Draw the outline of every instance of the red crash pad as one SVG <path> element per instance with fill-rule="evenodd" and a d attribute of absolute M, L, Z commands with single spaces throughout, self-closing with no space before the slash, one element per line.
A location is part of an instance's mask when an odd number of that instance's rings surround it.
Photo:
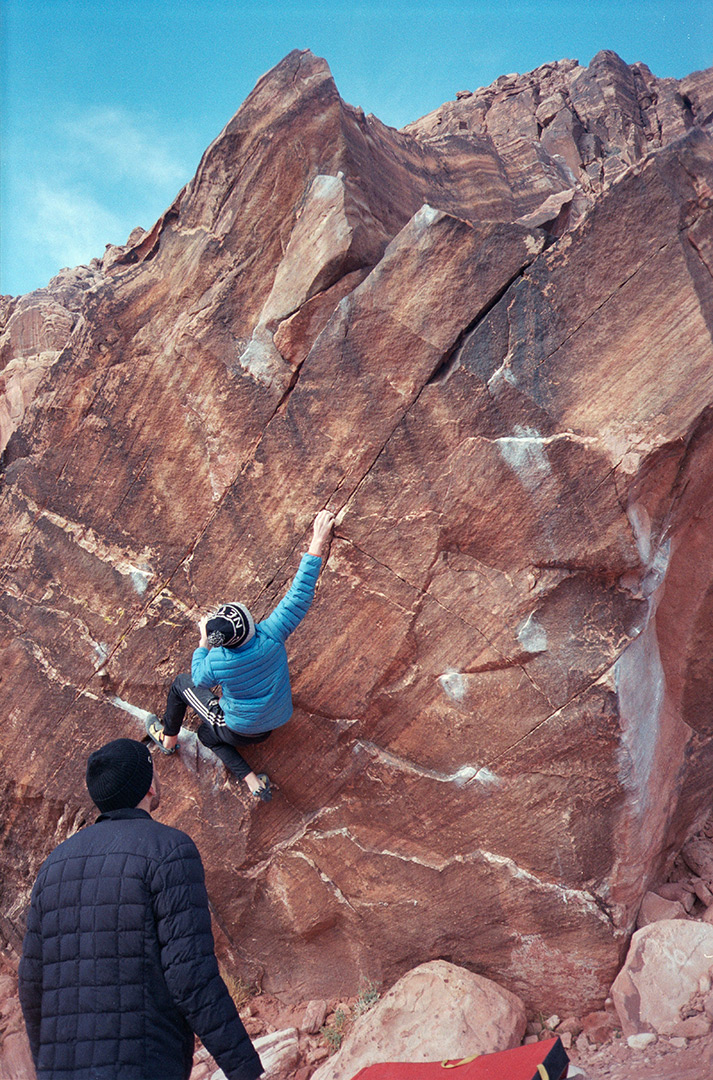
<path fill-rule="evenodd" d="M 479 1055 L 473 1058 L 440 1062 L 416 1063 L 387 1063 L 371 1065 L 360 1070 L 352 1080 L 563 1080 L 567 1075 L 569 1060 L 560 1039 L 556 1037 L 498 1053 Z"/>

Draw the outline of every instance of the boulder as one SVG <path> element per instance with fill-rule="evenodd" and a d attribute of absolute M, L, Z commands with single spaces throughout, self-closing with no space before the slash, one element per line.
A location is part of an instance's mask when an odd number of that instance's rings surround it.
<path fill-rule="evenodd" d="M 708 908 L 713 902 L 713 893 L 707 884 L 700 878 L 694 878 L 692 882 L 695 896 Z"/>
<path fill-rule="evenodd" d="M 663 1035 L 690 1037 L 707 1033 L 711 1026 L 711 1018 L 705 1010 L 705 997 L 700 990 L 700 979 L 710 979 L 713 969 L 713 927 L 690 920 L 663 920 L 651 924 L 634 933 L 624 966 L 614 982 L 611 994 L 625 1037 L 647 1032 Z"/>
<path fill-rule="evenodd" d="M 688 841 L 684 846 L 681 852 L 682 859 L 706 886 L 713 887 L 713 841 L 704 837 L 697 837 Z"/>
<path fill-rule="evenodd" d="M 648 1032 L 643 1032 L 627 1036 L 627 1043 L 630 1048 L 636 1050 L 645 1050 L 656 1042 L 657 1037 L 654 1033 Z"/>
<path fill-rule="evenodd" d="M 713 748 L 713 491 L 713 276 L 711 74 L 668 84 L 607 52 L 585 69 L 572 60 L 510 77 L 444 106 L 441 126 L 395 131 L 342 101 L 324 60 L 295 50 L 263 78 L 204 154 L 195 176 L 152 228 L 96 266 L 57 275 L 43 298 L 72 317 L 40 320 L 37 295 L 1 303 L 4 373 L 0 631 L 3 801 L 9 809 L 0 865 L 3 887 L 2 942 L 15 949 L 34 874 L 49 849 L 94 815 L 82 781 L 89 749 L 120 734 L 143 737 L 146 714 L 161 713 L 172 677 L 189 666 L 197 619 L 221 600 L 241 597 L 262 619 L 289 584 L 317 508 L 334 509 L 339 522 L 312 611 L 288 642 L 295 715 L 247 758 L 273 779 L 275 799 L 255 808 L 188 730 L 175 757 L 156 761 L 163 784 L 162 818 L 192 834 L 204 858 L 220 957 L 230 970 L 293 1003 L 355 995 L 361 977 L 388 986 L 418 963 L 441 957 L 493 979 L 535 1007 L 565 1015 L 599 1008 L 617 971 L 645 890 L 692 830 L 711 791 Z"/>
<path fill-rule="evenodd" d="M 678 1038 L 691 1039 L 700 1038 L 709 1034 L 713 1025 L 713 1022 L 708 1014 L 698 1014 L 681 1020 L 667 1028 L 666 1034 Z"/>
<path fill-rule="evenodd" d="M 687 913 L 682 903 L 676 900 L 668 900 L 653 892 L 647 892 L 643 898 L 637 919 L 637 929 L 654 922 L 665 919 L 687 918 Z"/>
<path fill-rule="evenodd" d="M 610 1039 L 615 1029 L 615 1023 L 610 1014 L 603 1010 L 598 1010 L 588 1014 L 582 1018 L 582 1031 L 593 1044 L 601 1044 Z"/>
<path fill-rule="evenodd" d="M 657 885 L 653 891 L 660 896 L 669 901 L 678 901 L 688 913 L 691 910 L 695 902 L 696 895 L 692 881 L 673 881 Z"/>
<path fill-rule="evenodd" d="M 338 1052 L 316 1071 L 313 1080 L 349 1080 L 362 1068 L 378 1062 L 398 1061 L 417 1062 L 459 1058 L 509 1049 L 521 1043 L 527 1023 L 524 1005 L 516 996 L 487 979 L 444 961 L 432 961 L 409 972 L 386 993 L 374 1007 L 357 1020 Z"/>
<path fill-rule="evenodd" d="M 254 1039 L 253 1044 L 260 1057 L 264 1070 L 262 1074 L 263 1080 L 286 1080 L 293 1075 L 300 1058 L 299 1047 L 299 1037 L 296 1029 L 291 1028 L 282 1030 Z"/>
<path fill-rule="evenodd" d="M 308 1003 L 301 1023 L 301 1030 L 307 1033 L 313 1034 L 319 1032 L 325 1021 L 327 1010 L 327 1003 L 323 1000 L 314 999 Z"/>

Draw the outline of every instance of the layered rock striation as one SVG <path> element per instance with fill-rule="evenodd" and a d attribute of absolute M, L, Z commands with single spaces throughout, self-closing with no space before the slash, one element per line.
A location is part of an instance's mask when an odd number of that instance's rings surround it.
<path fill-rule="evenodd" d="M 30 297 L 3 301 L 2 619 L 3 775 L 3 933 L 16 946 L 34 870 L 49 849 L 92 814 L 82 785 L 86 755 L 102 740 L 141 733 L 146 711 L 160 712 L 173 674 L 189 665 L 198 616 L 220 600 L 242 599 L 262 618 L 286 588 L 318 507 L 338 513 L 338 527 L 313 610 L 290 644 L 296 714 L 254 757 L 278 786 L 272 805 L 254 810 L 188 736 L 178 758 L 156 762 L 164 784 L 164 819 L 190 832 L 204 855 L 221 956 L 251 980 L 294 1000 L 347 994 L 362 976 L 387 985 L 417 963 L 443 958 L 496 980 L 538 1008 L 580 1010 L 600 1004 L 620 965 L 642 896 L 707 814 L 711 793 L 713 398 L 713 74 L 702 72 L 676 83 L 602 52 L 584 69 L 571 60 L 503 79 L 398 132 L 342 102 L 324 60 L 295 51 L 264 77 L 204 156 L 196 175 L 155 226 L 80 273 L 63 304 L 64 276 Z"/>

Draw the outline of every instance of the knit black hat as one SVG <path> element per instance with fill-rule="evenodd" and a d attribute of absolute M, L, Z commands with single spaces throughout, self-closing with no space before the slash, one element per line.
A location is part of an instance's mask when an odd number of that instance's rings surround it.
<path fill-rule="evenodd" d="M 245 605 L 238 603 L 228 603 L 220 606 L 213 617 L 206 623 L 206 631 L 209 643 L 213 646 L 223 646 L 229 648 L 237 648 L 251 639 L 255 633 L 255 627 L 253 617 Z"/>
<path fill-rule="evenodd" d="M 86 783 L 91 798 L 101 812 L 136 807 L 148 792 L 153 779 L 153 764 L 150 752 L 146 745 L 135 740 L 122 738 L 110 742 L 91 754 L 87 762 Z"/>

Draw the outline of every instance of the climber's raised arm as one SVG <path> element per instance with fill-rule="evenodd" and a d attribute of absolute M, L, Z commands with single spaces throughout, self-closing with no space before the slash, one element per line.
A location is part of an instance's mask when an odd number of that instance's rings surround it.
<path fill-rule="evenodd" d="M 312 602 L 324 555 L 328 547 L 334 523 L 334 515 L 325 509 L 317 514 L 313 526 L 313 534 L 307 553 L 303 555 L 298 570 L 288 591 L 269 616 L 260 624 L 264 632 L 276 641 L 284 642 L 304 618 Z"/>

